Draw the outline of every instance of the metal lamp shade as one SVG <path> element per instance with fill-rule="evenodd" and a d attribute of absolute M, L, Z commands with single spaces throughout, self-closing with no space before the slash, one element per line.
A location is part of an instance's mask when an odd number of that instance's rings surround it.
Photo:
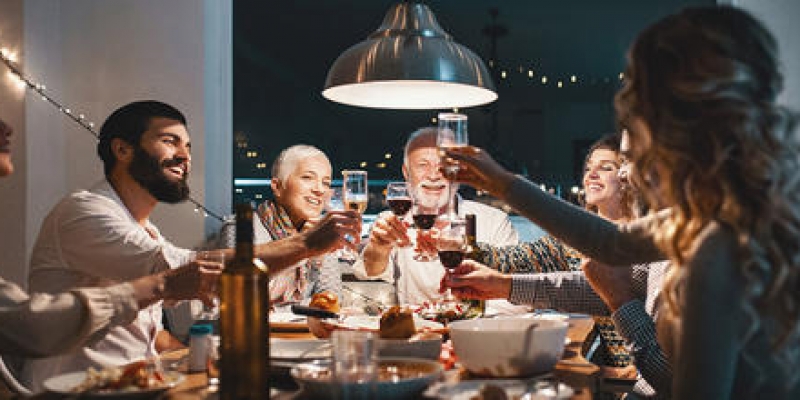
<path fill-rule="evenodd" d="M 326 98 L 340 103 L 363 107 L 393 109 L 428 109 L 461 108 L 485 104 L 498 99 L 493 82 L 482 60 L 469 49 L 453 41 L 451 36 L 442 30 L 431 11 L 426 5 L 406 2 L 392 6 L 379 29 L 362 42 L 350 48 L 340 55 L 329 70 L 322 95 Z"/>

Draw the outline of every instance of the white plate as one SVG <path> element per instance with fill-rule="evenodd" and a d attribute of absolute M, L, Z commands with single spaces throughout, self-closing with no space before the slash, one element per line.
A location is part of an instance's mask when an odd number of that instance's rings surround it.
<path fill-rule="evenodd" d="M 185 376 L 177 371 L 169 371 L 164 373 L 167 384 L 158 388 L 144 389 L 125 391 L 114 391 L 88 392 L 81 394 L 81 398 L 125 398 L 129 399 L 138 398 L 154 398 L 157 394 L 167 390 L 179 384 L 184 381 Z M 59 375 L 45 380 L 43 384 L 48 391 L 68 395 L 76 395 L 73 389 L 83 382 L 86 377 L 86 371 L 80 371 Z"/>
<path fill-rule="evenodd" d="M 504 389 L 508 398 L 517 398 L 526 392 L 527 381 L 521 380 L 470 380 L 456 383 L 440 383 L 432 385 L 425 391 L 425 395 L 431 398 L 453 400 L 468 400 L 478 396 L 483 385 L 490 384 Z M 574 394 L 574 390 L 568 386 L 562 383 L 558 383 L 558 395 L 556 396 L 553 387 L 539 389 L 536 393 L 546 397 L 541 398 L 554 399 L 568 399 Z"/>
<path fill-rule="evenodd" d="M 352 329 L 371 330 L 376 331 L 380 329 L 380 316 L 346 316 L 344 320 L 336 325 L 346 328 Z M 417 315 L 414 315 L 414 322 L 415 326 L 418 331 L 427 328 L 437 331 L 444 329 L 444 326 L 440 323 L 423 319 Z"/>
<path fill-rule="evenodd" d="M 287 360 L 311 360 L 331 357 L 331 349 L 330 342 L 326 340 L 314 339 L 270 339 L 270 355 L 272 359 Z"/>
<path fill-rule="evenodd" d="M 271 312 L 269 315 L 269 322 L 286 323 L 301 323 L 306 324 L 306 317 L 289 312 Z"/>

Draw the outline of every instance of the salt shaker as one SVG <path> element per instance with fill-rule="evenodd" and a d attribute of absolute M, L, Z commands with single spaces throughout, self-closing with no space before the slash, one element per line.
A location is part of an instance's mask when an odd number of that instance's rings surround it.
<path fill-rule="evenodd" d="M 208 367 L 208 360 L 210 355 L 211 335 L 214 328 L 209 324 L 194 324 L 189 330 L 190 340 L 188 370 L 190 372 L 199 372 L 206 371 Z"/>

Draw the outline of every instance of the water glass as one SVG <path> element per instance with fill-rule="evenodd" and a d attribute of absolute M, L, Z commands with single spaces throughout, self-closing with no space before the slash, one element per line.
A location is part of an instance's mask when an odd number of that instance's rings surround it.
<path fill-rule="evenodd" d="M 192 300 L 190 304 L 191 313 L 194 320 L 205 321 L 215 321 L 219 319 L 219 307 L 220 301 L 218 296 L 214 296 L 212 306 L 206 306 L 201 300 Z M 224 266 L 225 260 L 225 256 L 223 250 L 209 250 L 205 251 L 200 251 L 196 252 L 195 260 L 198 260 L 214 262 Z"/>
<path fill-rule="evenodd" d="M 357 331 L 337 330 L 332 333 L 331 340 L 333 348 L 332 373 L 337 392 L 337 399 L 376 399 L 375 384 L 377 377 L 378 367 L 375 335 L 371 332 L 365 331 Z"/>

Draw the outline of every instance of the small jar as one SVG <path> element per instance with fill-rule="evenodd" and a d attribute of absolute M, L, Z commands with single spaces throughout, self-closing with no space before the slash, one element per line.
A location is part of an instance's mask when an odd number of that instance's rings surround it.
<path fill-rule="evenodd" d="M 209 324 L 194 324 L 190 329 L 189 333 L 190 337 L 188 369 L 189 372 L 198 372 L 207 371 L 208 361 L 210 355 L 211 337 L 213 327 Z"/>

